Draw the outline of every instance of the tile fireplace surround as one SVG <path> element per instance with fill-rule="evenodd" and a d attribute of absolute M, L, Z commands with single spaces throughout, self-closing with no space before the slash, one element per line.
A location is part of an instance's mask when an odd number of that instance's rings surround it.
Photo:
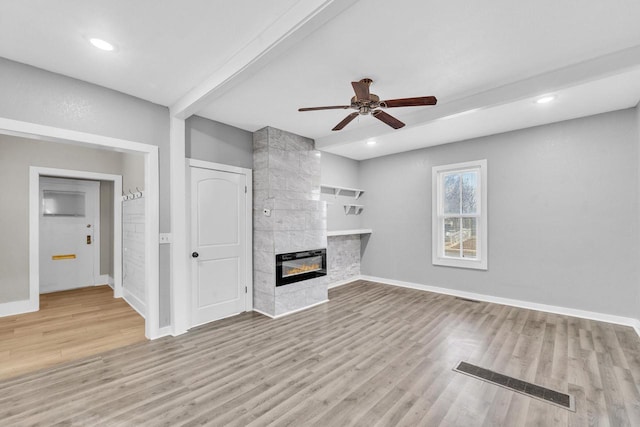
<path fill-rule="evenodd" d="M 315 150 L 313 140 L 267 126 L 253 134 L 253 220 L 254 240 L 253 244 L 254 282 L 254 307 L 263 313 L 274 316 L 305 308 L 327 300 L 328 276 L 320 277 L 276 287 L 275 274 L 275 254 L 327 248 L 326 223 L 326 204 L 320 200 L 321 157 L 319 151 Z"/>

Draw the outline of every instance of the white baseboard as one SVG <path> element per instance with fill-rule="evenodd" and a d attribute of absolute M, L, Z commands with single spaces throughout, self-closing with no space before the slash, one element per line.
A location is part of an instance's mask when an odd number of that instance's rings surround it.
<path fill-rule="evenodd" d="M 135 310 L 145 319 L 145 314 L 146 308 L 145 303 L 136 296 L 126 289 L 123 289 L 123 299 Z"/>
<path fill-rule="evenodd" d="M 306 310 L 319 305 L 329 302 L 328 298 L 327 300 L 321 301 L 305 307 L 277 315 L 271 315 L 255 308 L 252 310 L 254 311 L 261 314 L 273 319 L 277 319 L 286 316 L 302 311 Z"/>
<path fill-rule="evenodd" d="M 16 301 L 4 303 L 0 303 L 0 317 L 4 317 L 9 316 L 26 313 L 38 311 L 39 307 L 33 305 L 30 300 L 19 300 L 21 301 Z"/>
<path fill-rule="evenodd" d="M 362 275 L 357 275 L 350 278 L 332 283 L 328 285 L 328 289 L 330 289 L 345 285 L 361 279 L 362 279 Z"/>
<path fill-rule="evenodd" d="M 420 284 L 371 276 L 363 275 L 359 279 L 396 286 L 426 291 L 482 301 L 551 313 L 593 320 L 633 327 L 640 337 L 640 320 L 633 318 L 583 310 L 543 304 L 526 301 L 480 294 L 452 289 Z"/>

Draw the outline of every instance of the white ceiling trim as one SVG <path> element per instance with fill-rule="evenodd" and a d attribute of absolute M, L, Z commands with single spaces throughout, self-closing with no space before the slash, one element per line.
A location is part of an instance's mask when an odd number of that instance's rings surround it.
<path fill-rule="evenodd" d="M 468 95 L 445 103 L 440 103 L 434 108 L 425 108 L 406 116 L 404 120 L 407 126 L 399 130 L 386 130 L 381 134 L 379 126 L 372 125 L 348 131 L 340 131 L 327 136 L 316 139 L 316 148 L 321 149 L 326 149 L 354 143 L 372 138 L 379 138 L 393 134 L 397 136 L 414 128 L 440 119 L 461 116 L 468 112 L 474 112 L 535 97 L 591 82 L 627 72 L 640 66 L 640 45 L 549 72 L 482 92 Z"/>
<path fill-rule="evenodd" d="M 262 67 L 288 48 L 298 42 L 357 2 L 359 0 L 304 0 L 297 3 L 277 20 L 248 44 L 212 75 L 185 95 L 169 108 L 173 117 L 184 119 L 196 113 L 211 103 L 215 98 L 251 76 Z"/>

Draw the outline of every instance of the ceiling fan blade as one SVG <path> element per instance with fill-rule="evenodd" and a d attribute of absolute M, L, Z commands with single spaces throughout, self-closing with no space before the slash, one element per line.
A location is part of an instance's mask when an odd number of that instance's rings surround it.
<path fill-rule="evenodd" d="M 356 99 L 359 100 L 369 100 L 370 98 L 369 85 L 371 83 L 363 81 L 358 81 L 360 82 L 351 82 L 353 88 L 356 95 Z"/>
<path fill-rule="evenodd" d="M 357 112 L 355 112 L 350 114 L 333 128 L 332 131 L 337 131 L 342 129 L 348 124 L 356 117 L 360 114 Z"/>
<path fill-rule="evenodd" d="M 374 117 L 395 129 L 403 128 L 405 124 L 396 118 L 392 116 L 381 110 L 376 110 L 371 113 Z"/>
<path fill-rule="evenodd" d="M 351 107 L 349 105 L 345 106 L 343 105 L 341 106 L 331 106 L 317 107 L 299 108 L 298 110 L 299 112 L 308 111 L 326 110 L 335 109 L 347 109 Z"/>
<path fill-rule="evenodd" d="M 384 108 L 404 107 L 415 106 L 436 105 L 437 101 L 436 97 L 432 96 L 428 96 L 424 97 L 419 97 L 409 98 L 395 99 L 383 101 L 380 102 L 380 106 Z"/>

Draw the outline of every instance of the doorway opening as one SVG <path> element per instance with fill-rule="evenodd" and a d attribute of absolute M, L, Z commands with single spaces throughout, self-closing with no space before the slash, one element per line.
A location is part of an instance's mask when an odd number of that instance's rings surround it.
<path fill-rule="evenodd" d="M 143 314 L 145 319 L 145 336 L 150 339 L 158 338 L 161 334 L 159 327 L 159 207 L 158 147 L 152 145 L 98 135 L 13 120 L 0 117 L 0 134 L 20 137 L 29 139 L 105 149 L 114 152 L 141 154 L 144 158 L 145 221 L 142 227 L 144 231 L 144 246 L 143 267 L 145 274 L 143 285 L 147 299 Z M 21 290 L 15 294 L 21 299 L 9 299 L 5 302 L 0 302 L 0 315 L 9 315 L 39 311 L 40 275 L 39 208 L 40 204 L 39 189 L 39 180 L 41 175 L 63 177 L 73 179 L 86 179 L 101 180 L 98 175 L 91 176 L 92 172 L 82 171 L 82 175 L 67 170 L 61 175 L 54 169 L 31 167 L 29 171 L 29 191 L 28 202 L 29 208 L 28 241 L 28 292 Z M 122 286 L 122 269 L 120 263 L 114 261 L 114 288 L 117 293 L 118 285 Z M 122 252 L 122 243 L 114 239 L 114 259 L 117 259 L 116 251 Z M 117 227 L 122 222 L 119 216 L 114 222 L 114 236 L 118 236 Z M 122 193 L 114 191 L 114 202 L 118 196 L 118 207 L 122 199 Z"/>

